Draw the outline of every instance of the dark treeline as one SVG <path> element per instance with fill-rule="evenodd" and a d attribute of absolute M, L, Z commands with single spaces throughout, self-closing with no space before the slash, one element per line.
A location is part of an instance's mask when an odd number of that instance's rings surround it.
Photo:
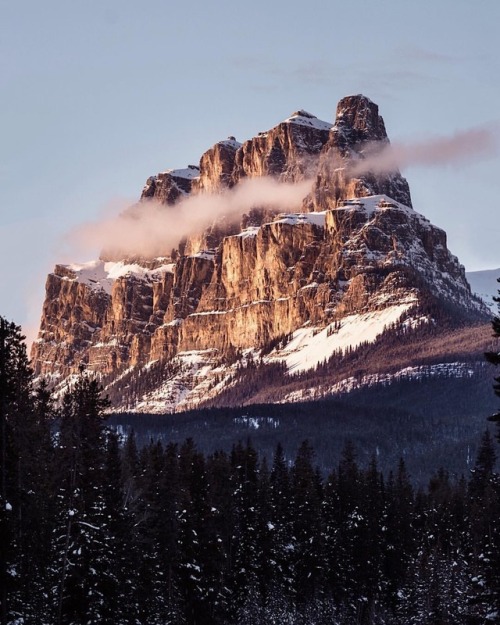
<path fill-rule="evenodd" d="M 188 625 L 261 625 L 268 624 L 335 625 L 370 624 L 469 625 L 500 622 L 500 481 L 495 469 L 495 446 L 488 432 L 482 438 L 474 469 L 466 479 L 452 480 L 445 470 L 438 470 L 425 489 L 415 490 L 402 460 L 392 473 L 383 475 L 374 459 L 366 469 L 358 465 L 353 445 L 346 445 L 337 467 L 326 478 L 315 468 L 314 451 L 308 442 L 302 443 L 293 462 L 287 462 L 279 445 L 269 463 L 247 442 L 236 444 L 230 452 L 200 453 L 190 438 L 180 445 L 153 441 L 139 449 L 132 433 L 123 443 L 105 424 L 103 400 L 97 382 L 82 374 L 56 411 L 45 387 L 35 388 L 18 327 L 0 320 L 1 504 L 0 509 L 1 625 Z"/>
<path fill-rule="evenodd" d="M 207 455 L 221 449 L 230 452 L 235 442 L 250 438 L 259 455 L 271 463 L 277 443 L 282 445 L 287 461 L 292 461 L 301 442 L 308 439 L 315 450 L 315 462 L 325 476 L 337 465 L 343 448 L 348 440 L 355 444 L 359 464 L 365 468 L 376 450 L 380 470 L 387 474 L 403 456 L 414 485 L 426 486 L 437 467 L 443 466 L 454 476 L 467 475 L 474 464 L 481 433 L 485 427 L 485 416 L 497 409 L 497 402 L 491 388 L 492 378 L 486 362 L 476 369 L 470 378 L 419 378 L 353 391 L 346 397 L 287 404 L 253 404 L 239 407 L 205 408 L 175 414 L 111 414 L 108 422 L 124 434 L 134 429 L 139 448 L 152 438 L 161 440 L 164 445 L 172 442 L 180 444 L 188 437 L 194 438 L 200 451 Z"/>

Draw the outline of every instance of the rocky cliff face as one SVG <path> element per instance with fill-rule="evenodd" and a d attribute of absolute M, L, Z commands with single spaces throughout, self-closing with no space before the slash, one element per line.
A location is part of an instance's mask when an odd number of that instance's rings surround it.
<path fill-rule="evenodd" d="M 375 150 L 383 147 L 389 142 L 383 120 L 378 111 L 378 106 L 366 98 L 358 96 L 347 96 L 338 103 L 335 123 L 330 132 L 328 141 L 322 150 L 311 202 L 312 210 L 336 207 L 347 198 L 384 194 L 408 207 L 412 206 L 409 185 L 397 170 L 381 177 L 369 172 L 358 176 L 351 174 L 349 165 L 359 163 L 364 158 L 366 149 Z"/>
<path fill-rule="evenodd" d="M 155 200 L 165 205 L 166 216 L 173 217 L 179 199 L 189 194 L 219 193 L 248 177 L 269 176 L 292 182 L 311 180 L 311 193 L 304 198 L 302 212 L 274 216 L 258 208 L 239 225 L 221 222 L 181 243 L 173 258 L 143 259 L 136 262 L 106 258 L 83 265 L 57 266 L 48 278 L 39 336 L 32 349 L 33 364 L 38 374 L 51 376 L 54 383 L 62 383 L 83 364 L 112 380 L 136 370 L 146 375 L 152 363 L 167 363 L 171 383 L 159 401 L 164 410 L 197 403 L 208 392 L 207 379 L 213 395 L 224 379 L 224 367 L 239 353 L 272 352 L 269 358 L 285 363 L 288 368 L 313 366 L 336 351 L 379 337 L 386 325 L 404 323 L 410 326 L 430 321 L 423 304 L 431 298 L 447 307 L 478 317 L 484 312 L 481 303 L 472 296 L 462 267 L 446 248 L 446 234 L 413 210 L 407 181 L 397 171 L 385 176 L 366 175 L 351 177 L 349 164 L 362 158 L 367 143 L 383 146 L 389 141 L 377 106 L 361 95 L 341 99 L 333 126 L 301 110 L 277 126 L 240 145 L 233 137 L 216 144 L 201 157 L 200 166 L 168 171 L 148 179 L 140 201 Z M 281 352 L 271 349 L 285 337 L 296 347 Z M 321 349 L 314 348 L 315 335 L 326 333 Z"/>

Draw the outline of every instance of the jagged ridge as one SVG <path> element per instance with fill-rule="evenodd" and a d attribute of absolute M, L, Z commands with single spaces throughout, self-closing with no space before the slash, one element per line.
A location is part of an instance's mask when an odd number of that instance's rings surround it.
<path fill-rule="evenodd" d="M 196 386 L 194 372 L 199 378 L 223 365 L 238 350 L 258 350 L 273 341 L 294 333 L 304 355 L 314 336 L 350 319 L 361 325 L 372 318 L 371 340 L 376 340 L 386 325 L 405 317 L 405 322 L 424 323 L 430 320 L 421 313 L 421 302 L 430 294 L 478 318 L 486 311 L 471 294 L 461 264 L 446 248 L 446 234 L 412 209 L 408 184 L 397 170 L 386 176 L 364 175 L 350 179 L 349 163 L 362 158 L 365 142 L 388 143 L 385 127 L 376 105 L 363 96 L 350 96 L 340 101 L 334 126 L 300 110 L 276 127 L 241 144 L 232 137 L 215 145 L 202 156 L 199 167 L 167 171 L 148 179 L 140 201 L 156 200 L 165 205 L 166 214 L 175 212 L 175 201 L 190 193 L 216 192 L 235 185 L 245 177 L 272 176 L 288 182 L 314 178 L 313 191 L 304 200 L 302 213 L 274 217 L 262 211 L 240 225 L 218 224 L 183 243 L 173 259 L 168 256 L 149 260 L 109 262 L 103 260 L 82 266 L 59 266 L 49 275 L 39 337 L 33 346 L 32 357 L 36 371 L 61 382 L 83 364 L 112 378 L 127 369 L 177 359 L 184 380 L 181 394 L 167 405 L 175 409 Z M 357 338 L 324 341 L 331 351 L 362 342 Z M 285 350 L 274 358 L 292 366 Z"/>

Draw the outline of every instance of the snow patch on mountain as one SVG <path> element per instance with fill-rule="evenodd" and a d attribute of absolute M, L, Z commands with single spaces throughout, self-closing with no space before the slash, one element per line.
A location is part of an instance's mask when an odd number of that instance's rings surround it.
<path fill-rule="evenodd" d="M 246 238 L 255 237 L 258 233 L 261 227 L 257 226 L 249 226 L 241 231 L 241 232 L 235 235 L 232 236 L 234 236 L 242 238 Z"/>
<path fill-rule="evenodd" d="M 201 174 L 198 166 L 191 165 L 186 168 L 172 169 L 168 169 L 161 173 L 165 174 L 169 174 L 172 178 L 182 178 L 190 180 L 197 178 Z"/>
<path fill-rule="evenodd" d="M 383 194 L 379 194 L 358 198 L 344 199 L 336 209 L 338 211 L 363 210 L 368 218 L 371 219 L 378 213 L 394 210 L 398 210 L 413 219 L 417 219 L 423 225 L 429 226 L 430 222 L 427 218 L 413 209 Z"/>
<path fill-rule="evenodd" d="M 466 276 L 473 292 L 484 301 L 487 306 L 496 314 L 498 304 L 493 299 L 493 297 L 498 295 L 500 287 L 498 280 L 500 277 L 500 268 L 496 269 L 470 272 L 466 272 Z"/>
<path fill-rule="evenodd" d="M 413 366 L 405 368 L 393 373 L 378 373 L 356 377 L 352 376 L 330 386 L 316 386 L 291 392 L 280 399 L 279 403 L 292 403 L 305 401 L 316 400 L 337 395 L 344 395 L 359 389 L 378 385 L 388 386 L 396 382 L 407 380 L 416 380 L 439 378 L 472 378 L 477 371 L 474 367 L 487 365 L 484 363 L 474 363 L 474 366 L 467 362 L 452 362 L 430 365 Z"/>
<path fill-rule="evenodd" d="M 336 352 L 344 352 L 349 349 L 355 349 L 365 342 L 373 342 L 390 326 L 398 322 L 402 316 L 406 312 L 413 306 L 415 302 L 409 302 L 398 305 L 391 306 L 379 311 L 350 315 L 322 329 L 311 327 L 302 327 L 294 332 L 291 339 L 284 348 L 278 351 L 271 352 L 267 359 L 269 362 L 276 361 L 284 361 L 290 373 L 299 373 L 313 369 L 320 364 L 326 361 Z"/>
<path fill-rule="evenodd" d="M 285 223 L 291 225 L 312 224 L 321 227 L 325 226 L 326 211 L 320 211 L 322 212 L 299 213 L 293 213 L 281 214 L 277 216 L 273 223 Z"/>
<path fill-rule="evenodd" d="M 301 110 L 294 113 L 282 123 L 298 124 L 298 125 L 311 127 L 320 130 L 324 130 L 328 131 L 332 128 L 333 124 L 324 121 L 319 119 L 315 116 L 303 110 Z"/>
<path fill-rule="evenodd" d="M 154 269 L 146 268 L 136 263 L 128 263 L 124 261 L 114 262 L 107 262 L 100 260 L 95 260 L 81 264 L 71 264 L 62 266 L 70 271 L 69 275 L 62 278 L 66 280 L 73 280 L 86 285 L 95 290 L 102 290 L 110 295 L 114 281 L 119 278 L 126 276 L 132 276 L 138 279 L 142 279 L 150 281 L 158 281 L 163 273 L 173 273 L 175 264 L 171 263 L 165 263 Z"/>
<path fill-rule="evenodd" d="M 229 139 L 223 140 L 218 142 L 218 144 L 236 150 L 238 149 L 243 145 L 233 137 L 231 136 L 227 138 Z"/>
<path fill-rule="evenodd" d="M 154 413 L 159 414 L 176 412 L 196 406 L 205 400 L 219 393 L 230 385 L 234 372 L 234 367 L 221 365 L 217 361 L 218 354 L 217 350 L 195 350 L 187 352 L 181 352 L 171 361 L 170 372 L 163 381 L 154 391 L 147 393 L 131 408 L 138 412 Z M 148 363 L 143 369 L 153 366 L 155 363 Z M 114 409 L 118 412 L 124 408 L 119 406 Z"/>

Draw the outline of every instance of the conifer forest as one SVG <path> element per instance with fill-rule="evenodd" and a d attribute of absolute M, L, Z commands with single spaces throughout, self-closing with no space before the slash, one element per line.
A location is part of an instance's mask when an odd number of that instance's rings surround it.
<path fill-rule="evenodd" d="M 0 548 L 1 625 L 475 625 L 500 622 L 500 479 L 495 467 L 498 444 L 487 429 L 481 439 L 473 471 L 457 480 L 438 467 L 425 489 L 414 485 L 403 460 L 389 472 L 380 471 L 375 456 L 368 466 L 358 464 L 355 446 L 347 444 L 336 467 L 327 475 L 316 469 L 314 448 L 305 440 L 290 463 L 278 444 L 271 462 L 260 455 L 248 440 L 238 443 L 228 452 L 201 453 L 191 438 L 180 444 L 152 441 L 138 446 L 133 432 L 124 437 L 106 424 L 106 400 L 97 381 L 83 372 L 76 383 L 57 404 L 44 384 L 35 384 L 19 326 L 0 319 L 0 433 L 1 439 Z"/>

